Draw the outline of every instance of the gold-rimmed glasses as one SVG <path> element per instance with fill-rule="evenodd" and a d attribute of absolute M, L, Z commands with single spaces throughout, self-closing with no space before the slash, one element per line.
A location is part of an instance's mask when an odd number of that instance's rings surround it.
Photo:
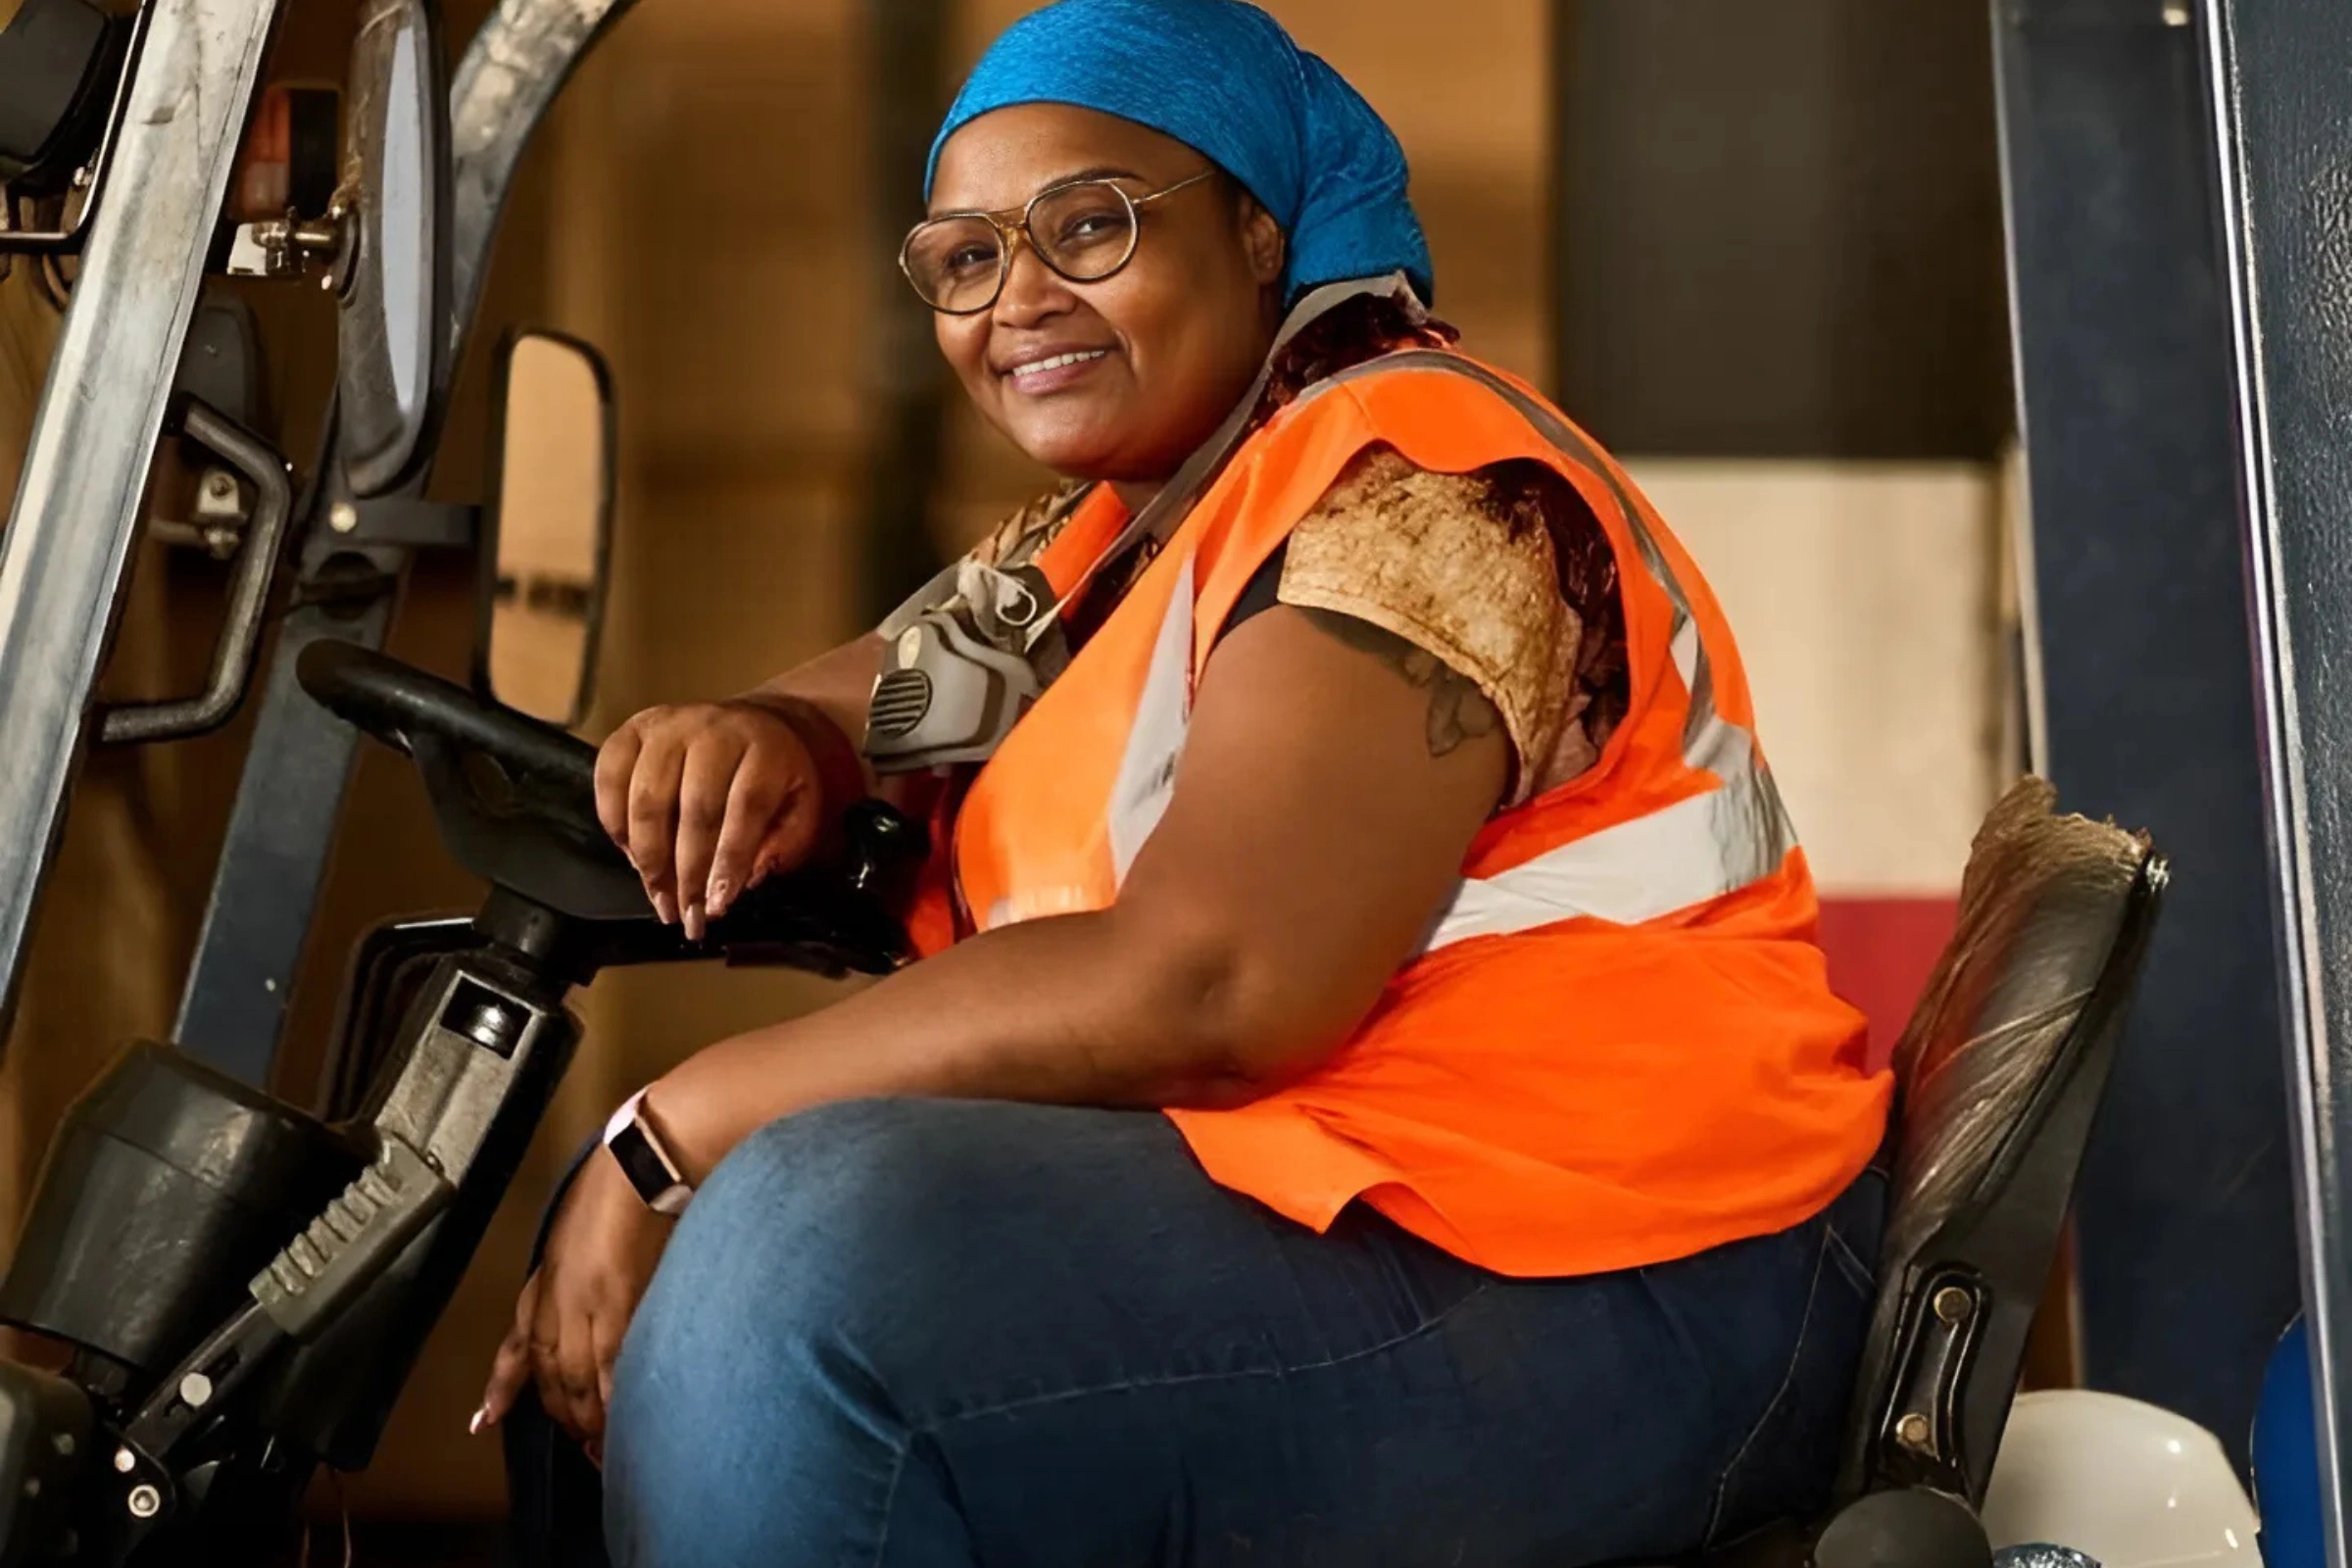
<path fill-rule="evenodd" d="M 989 309 L 997 300 L 1009 273 L 1015 235 L 1023 235 L 1044 264 L 1069 282 L 1098 282 L 1119 271 L 1132 258 L 1138 244 L 1141 209 L 1211 177 L 1213 168 L 1152 192 L 1134 196 L 1109 177 L 1091 177 L 1067 181 L 1042 190 L 1020 209 L 946 214 L 917 224 L 903 243 L 900 267 L 917 293 L 932 310 L 948 315 L 972 315 Z"/>

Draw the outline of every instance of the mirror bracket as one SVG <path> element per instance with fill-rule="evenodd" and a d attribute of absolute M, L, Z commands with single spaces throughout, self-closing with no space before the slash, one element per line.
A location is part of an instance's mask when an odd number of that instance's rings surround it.
<path fill-rule="evenodd" d="M 326 270 L 319 284 L 327 292 L 340 294 L 348 284 L 357 244 L 357 224 L 352 204 L 340 195 L 325 217 L 304 220 L 296 210 L 288 209 L 282 218 L 236 225 L 224 269 L 228 275 L 283 281 L 299 280 L 308 275 L 314 263 L 322 263 Z"/>
<path fill-rule="evenodd" d="M 408 549 L 473 550 L 481 537 L 482 507 L 472 504 L 435 502 L 413 496 L 395 495 L 340 503 L 328 513 L 328 525 L 338 539 L 354 544 L 390 546 Z"/>

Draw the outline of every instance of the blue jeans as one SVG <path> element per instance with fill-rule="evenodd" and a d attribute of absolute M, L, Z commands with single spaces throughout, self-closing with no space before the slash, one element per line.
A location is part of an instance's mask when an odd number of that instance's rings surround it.
<path fill-rule="evenodd" d="M 624 1567 L 1137 1568 L 1149 1564 L 1553 1567 L 1684 1551 L 1817 1502 L 1827 1492 L 1872 1289 L 1884 1183 L 1867 1174 L 1823 1215 L 1793 1229 L 1650 1268 L 1567 1280 L 1513 1280 L 1475 1269 L 1356 1205 L 1319 1236 L 1207 1181 L 1171 1124 L 1155 1114 L 966 1102 L 876 1101 L 828 1106 L 770 1125 L 732 1153 L 692 1202 L 631 1328 L 616 1372 L 601 1504 L 612 1561 Z M 588 1561 L 589 1471 L 525 1419 L 510 1434 L 527 1560 Z"/>

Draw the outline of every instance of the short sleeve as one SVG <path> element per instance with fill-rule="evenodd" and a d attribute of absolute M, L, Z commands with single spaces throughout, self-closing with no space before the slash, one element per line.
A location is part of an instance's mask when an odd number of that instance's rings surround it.
<path fill-rule="evenodd" d="M 1622 619 L 1609 547 L 1597 521 L 1565 482 L 1494 470 L 1450 475 L 1420 470 L 1388 446 L 1377 446 L 1360 455 L 1289 536 L 1278 591 L 1282 603 L 1348 614 L 1411 641 L 1477 685 L 1499 711 L 1517 753 L 1510 806 L 1567 782 L 1594 762 L 1623 702 Z"/>

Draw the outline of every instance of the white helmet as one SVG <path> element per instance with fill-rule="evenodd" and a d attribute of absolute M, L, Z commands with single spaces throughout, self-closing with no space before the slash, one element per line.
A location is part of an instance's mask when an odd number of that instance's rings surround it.
<path fill-rule="evenodd" d="M 2261 1568 L 2255 1511 L 2219 1442 L 2202 1427 L 2160 1407 L 2105 1393 L 2071 1390 L 2031 1393 L 2016 1399 L 1989 1481 L 1982 1518 L 1995 1551 L 2032 1543 L 2070 1547 L 2108 1568 L 2169 1568 L 2210 1564 L 2217 1568 Z"/>

